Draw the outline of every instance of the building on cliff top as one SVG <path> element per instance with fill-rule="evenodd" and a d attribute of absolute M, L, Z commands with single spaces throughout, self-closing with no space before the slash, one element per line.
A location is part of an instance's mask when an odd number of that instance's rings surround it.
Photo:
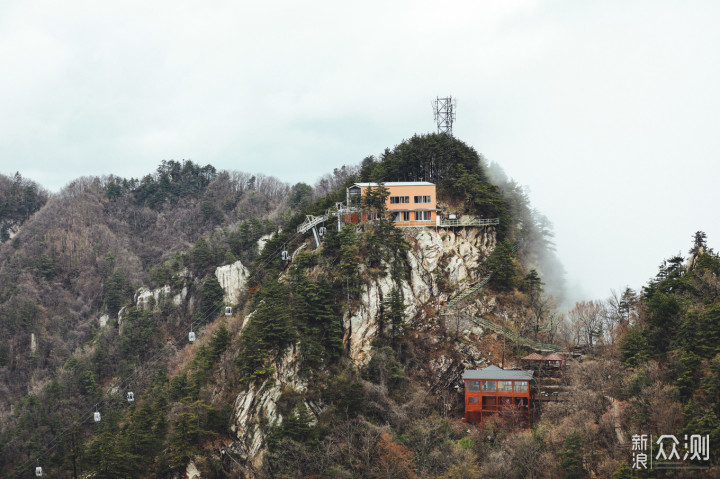
<path fill-rule="evenodd" d="M 376 183 L 355 183 L 347 189 L 347 204 L 358 208 L 361 204 L 361 198 L 366 195 L 368 189 L 377 188 L 381 186 L 385 187 L 389 193 L 386 202 L 387 210 L 394 220 L 396 226 L 438 226 L 438 214 L 436 191 L 436 185 L 429 182 L 387 182 L 382 184 Z M 361 213 L 356 213 L 357 218 L 349 218 L 349 222 L 355 222 L 368 219 Z"/>
<path fill-rule="evenodd" d="M 484 424 L 492 417 L 508 423 L 512 428 L 523 427 L 530 427 L 535 420 L 536 410 L 534 371 L 530 370 L 506 370 L 493 365 L 479 370 L 466 370 L 463 375 L 465 390 L 465 422 Z"/>

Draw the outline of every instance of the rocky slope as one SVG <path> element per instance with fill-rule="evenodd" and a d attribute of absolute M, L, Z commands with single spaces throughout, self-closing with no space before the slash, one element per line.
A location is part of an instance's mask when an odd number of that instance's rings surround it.
<path fill-rule="evenodd" d="M 483 262 L 495 247 L 496 236 L 493 228 L 463 228 L 456 230 L 415 229 L 406 231 L 406 238 L 412 247 L 406 254 L 411 270 L 408 281 L 403 280 L 400 285 L 406 308 L 406 323 L 436 331 L 440 325 L 436 314 L 440 303 L 460 293 L 484 274 Z M 228 448 L 250 464 L 259 467 L 265 449 L 264 442 L 267 428 L 261 425 L 278 425 L 284 420 L 277 410 L 277 403 L 284 388 L 289 387 L 301 393 L 308 387 L 297 373 L 297 348 L 291 346 L 278 361 L 274 375 L 261 384 L 252 386 L 238 395 L 234 405 L 232 430 L 238 439 Z M 363 284 L 360 304 L 343 316 L 345 333 L 344 342 L 350 358 L 359 368 L 371 359 L 372 340 L 376 337 L 382 301 L 388 296 L 395 283 L 388 276 Z M 456 379 L 465 365 L 454 360 L 451 353 L 430 361 L 431 375 L 441 378 L 448 376 Z M 468 341 L 459 340 L 452 345 L 473 366 L 483 361 L 483 354 Z M 462 332 L 466 339 L 482 331 L 468 323 Z M 236 281 L 223 284 L 227 291 L 242 287 L 239 274 Z M 323 404 L 306 403 L 307 408 L 316 414 L 322 410 Z M 438 284 L 438 278 L 445 278 L 443 285 Z"/>

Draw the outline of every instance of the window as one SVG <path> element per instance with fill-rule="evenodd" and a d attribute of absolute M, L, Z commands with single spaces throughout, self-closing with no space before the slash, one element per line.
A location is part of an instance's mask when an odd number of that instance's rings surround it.
<path fill-rule="evenodd" d="M 528 381 L 517 381 L 514 383 L 515 391 L 516 392 L 528 392 Z"/>
<path fill-rule="evenodd" d="M 415 220 L 418 221 L 427 221 L 431 220 L 431 212 L 429 211 L 416 211 L 415 214 Z"/>
<path fill-rule="evenodd" d="M 405 204 L 409 203 L 409 196 L 391 196 L 390 199 L 390 204 Z"/>
<path fill-rule="evenodd" d="M 498 381 L 498 392 L 512 392 L 512 381 Z"/>
<path fill-rule="evenodd" d="M 495 381 L 482 381 L 482 390 L 485 391 L 494 392 L 496 389 Z"/>
<path fill-rule="evenodd" d="M 431 196 L 427 195 L 428 196 L 414 196 L 414 203 L 430 203 L 431 201 Z"/>
<path fill-rule="evenodd" d="M 402 215 L 403 221 L 410 221 L 410 212 L 408 211 L 404 211 L 406 212 L 402 212 Z"/>
<path fill-rule="evenodd" d="M 479 402 L 478 397 L 469 397 L 469 403 L 477 403 Z"/>
<path fill-rule="evenodd" d="M 480 391 L 480 381 L 467 381 L 467 385 L 468 391 Z"/>

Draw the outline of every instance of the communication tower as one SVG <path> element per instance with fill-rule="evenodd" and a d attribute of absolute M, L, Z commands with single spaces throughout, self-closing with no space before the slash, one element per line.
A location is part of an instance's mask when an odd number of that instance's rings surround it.
<path fill-rule="evenodd" d="M 450 96 L 443 98 L 437 97 L 435 101 L 433 101 L 434 114 L 434 118 L 437 124 L 439 134 L 442 133 L 452 136 L 452 125 L 455 119 L 456 102 L 457 101 Z"/>

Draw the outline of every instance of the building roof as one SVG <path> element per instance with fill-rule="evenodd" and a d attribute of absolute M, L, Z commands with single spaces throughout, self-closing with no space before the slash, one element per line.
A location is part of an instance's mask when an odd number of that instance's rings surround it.
<path fill-rule="evenodd" d="M 534 371 L 526 370 L 505 370 L 493 365 L 492 365 L 480 370 L 466 370 L 463 375 L 463 379 L 485 379 L 508 380 L 531 380 L 534 374 Z"/>
<path fill-rule="evenodd" d="M 435 184 L 430 182 L 421 182 L 386 182 L 381 184 L 386 187 L 399 186 L 435 186 Z M 368 187 L 375 187 L 380 186 L 380 183 L 354 183 L 353 186 Z"/>
<path fill-rule="evenodd" d="M 527 361 L 544 360 L 546 359 L 546 358 L 539 354 L 534 352 L 520 359 Z"/>
<path fill-rule="evenodd" d="M 544 357 L 545 360 L 558 361 L 564 361 L 565 358 L 561 355 L 557 353 L 551 353 Z"/>

